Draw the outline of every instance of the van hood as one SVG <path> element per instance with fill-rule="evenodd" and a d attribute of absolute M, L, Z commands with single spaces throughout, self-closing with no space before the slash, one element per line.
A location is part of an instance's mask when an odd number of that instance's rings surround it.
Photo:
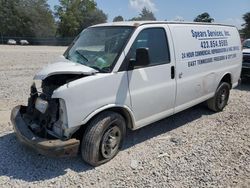
<path fill-rule="evenodd" d="M 58 62 L 51 64 L 44 68 L 34 76 L 34 80 L 43 80 L 50 76 L 54 75 L 67 74 L 80 75 L 84 75 L 89 76 L 87 75 L 92 75 L 98 72 L 98 71 L 94 69 L 78 63 L 75 63 L 66 59 L 60 58 L 60 62 Z"/>

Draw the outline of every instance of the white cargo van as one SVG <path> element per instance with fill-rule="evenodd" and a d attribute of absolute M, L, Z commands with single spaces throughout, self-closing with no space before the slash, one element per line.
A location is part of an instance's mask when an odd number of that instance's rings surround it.
<path fill-rule="evenodd" d="M 19 106 L 13 109 L 11 117 L 16 134 L 20 141 L 42 154 L 54 156 L 75 155 L 80 151 L 83 158 L 87 163 L 96 166 L 106 162 L 113 158 L 118 152 L 122 145 L 127 128 L 135 130 L 188 108 L 202 102 L 207 101 L 208 107 L 216 112 L 222 111 L 228 101 L 230 89 L 237 86 L 241 71 L 242 57 L 239 33 L 235 27 L 217 24 L 194 23 L 158 22 L 117 22 L 98 25 L 87 28 L 77 37 L 58 62 L 49 65 L 36 74 L 34 78 L 37 83 L 31 86 L 31 92 L 27 106 Z"/>

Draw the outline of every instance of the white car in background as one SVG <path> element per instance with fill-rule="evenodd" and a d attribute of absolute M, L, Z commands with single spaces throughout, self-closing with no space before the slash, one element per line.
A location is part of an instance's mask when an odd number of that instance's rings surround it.
<path fill-rule="evenodd" d="M 29 45 L 29 42 L 26 40 L 21 40 L 19 41 L 21 45 Z"/>
<path fill-rule="evenodd" d="M 13 39 L 9 39 L 7 42 L 7 44 L 12 45 L 16 45 L 18 43 Z"/>
<path fill-rule="evenodd" d="M 243 55 L 242 69 L 241 76 L 242 78 L 246 77 L 250 77 L 250 39 L 246 39 L 243 43 L 243 51 L 242 49 Z"/>

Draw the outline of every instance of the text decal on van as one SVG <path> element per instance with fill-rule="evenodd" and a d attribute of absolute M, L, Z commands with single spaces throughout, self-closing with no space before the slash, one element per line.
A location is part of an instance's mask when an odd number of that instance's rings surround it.
<path fill-rule="evenodd" d="M 215 30 L 213 31 L 209 30 L 203 31 L 197 31 L 191 30 L 192 36 L 193 37 L 197 39 L 202 40 L 205 38 L 206 39 L 218 39 L 217 38 L 215 37 L 219 37 L 218 40 L 219 39 L 222 37 L 225 38 L 229 36 L 231 36 L 229 31 L 219 31 Z"/>
<path fill-rule="evenodd" d="M 225 31 L 209 30 L 199 31 L 191 30 L 191 36 L 198 41 L 199 41 L 201 50 L 187 52 L 181 53 L 181 57 L 183 60 L 188 59 L 192 60 L 190 59 L 197 57 L 208 56 L 218 54 L 218 56 L 199 59 L 197 60 L 188 61 L 188 67 L 192 67 L 198 65 L 210 63 L 220 61 L 236 58 L 237 54 L 232 52 L 236 51 L 240 51 L 240 46 L 229 46 L 228 39 L 231 36 L 229 31 Z M 223 55 L 219 55 L 220 53 L 224 53 Z M 227 55 L 224 54 L 228 51 Z"/>

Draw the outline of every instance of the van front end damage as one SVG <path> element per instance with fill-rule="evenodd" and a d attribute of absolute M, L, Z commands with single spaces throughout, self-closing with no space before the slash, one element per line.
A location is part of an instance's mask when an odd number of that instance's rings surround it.
<path fill-rule="evenodd" d="M 41 137 L 36 134 L 35 133 L 32 129 L 30 124 L 27 123 L 28 119 L 24 118 L 27 113 L 27 107 L 25 106 L 17 106 L 12 110 L 11 115 L 11 120 L 13 124 L 14 128 L 14 130 L 19 141 L 25 145 L 26 145 L 41 154 L 44 155 L 55 157 L 66 156 L 76 156 L 78 152 L 80 141 L 74 138 L 66 140 L 57 139 L 52 137 Z"/>
<path fill-rule="evenodd" d="M 68 128 L 66 105 L 63 99 L 52 98 L 53 93 L 56 89 L 65 84 L 73 80 L 83 77 L 83 75 L 76 75 L 72 74 L 66 75 L 56 75 L 50 76 L 41 81 L 41 90 L 37 89 L 36 85 L 32 84 L 30 91 L 30 95 L 27 106 L 18 106 L 13 109 L 11 115 L 11 120 L 13 124 L 15 132 L 19 140 L 26 145 L 27 145 L 39 152 L 41 154 L 52 156 L 73 156 L 77 155 L 80 143 L 80 141 L 74 138 L 71 138 L 73 133 L 80 127 Z"/>
<path fill-rule="evenodd" d="M 11 113 L 11 120 L 13 124 L 15 133 L 20 141 L 26 145 L 32 148 L 41 154 L 51 156 L 75 156 L 79 152 L 80 140 L 73 137 L 73 135 L 82 125 L 73 126 L 69 127 L 68 123 L 68 119 L 65 101 L 60 98 L 53 98 L 54 91 L 65 85 L 68 87 L 69 83 L 87 76 L 95 75 L 96 71 L 92 68 L 87 67 L 83 65 L 71 62 L 61 57 L 61 61 L 47 66 L 35 75 L 34 79 L 37 84 L 32 84 L 30 91 L 30 95 L 27 106 L 18 106 L 13 109 Z"/>

